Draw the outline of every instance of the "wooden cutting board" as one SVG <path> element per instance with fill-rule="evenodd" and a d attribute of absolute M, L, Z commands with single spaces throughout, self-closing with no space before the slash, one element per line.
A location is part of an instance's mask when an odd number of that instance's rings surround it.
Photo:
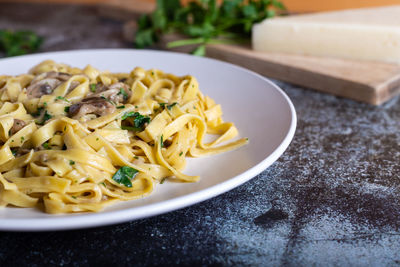
<path fill-rule="evenodd" d="M 323 92 L 372 104 L 378 105 L 386 101 L 400 93 L 400 65 L 384 63 L 340 59 L 332 58 L 270 53 L 261 53 L 253 51 L 248 47 L 243 47 L 227 45 L 214 45 L 207 48 L 207 56 L 236 64 L 252 70 L 265 76 L 310 88 Z"/>
<path fill-rule="evenodd" d="M 334 58 L 272 53 L 262 53 L 253 51 L 250 46 L 218 45 L 209 45 L 207 48 L 207 56 L 213 58 L 225 61 L 247 68 L 265 76 L 331 94 L 375 105 L 381 104 L 400 93 L 400 65 L 387 63 L 341 59 Z M 127 21 L 124 27 L 124 35 L 128 41 L 132 41 L 135 30 L 135 23 Z M 165 44 L 178 38 L 176 35 L 168 35 L 162 41 L 160 47 L 165 49 Z M 193 47 L 184 47 L 173 49 L 174 51 L 187 52 L 193 49 Z M 112 16 L 115 18 L 115 9 Z"/>

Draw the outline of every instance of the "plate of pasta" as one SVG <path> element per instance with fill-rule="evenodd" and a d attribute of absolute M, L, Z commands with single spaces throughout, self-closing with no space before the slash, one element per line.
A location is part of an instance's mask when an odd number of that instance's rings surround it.
<path fill-rule="evenodd" d="M 239 186 L 257 175 L 277 160 L 291 142 L 296 128 L 296 113 L 290 100 L 282 90 L 264 77 L 242 68 L 216 60 L 169 52 L 123 49 L 96 49 L 44 53 L 0 60 L 0 221 L 0 230 L 40 231 L 84 228 L 123 222 L 148 217 L 182 208 L 213 197 Z"/>

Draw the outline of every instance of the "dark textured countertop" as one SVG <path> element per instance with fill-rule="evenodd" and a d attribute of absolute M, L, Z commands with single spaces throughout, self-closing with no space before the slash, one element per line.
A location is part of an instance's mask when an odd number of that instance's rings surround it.
<path fill-rule="evenodd" d="M 400 101 L 398 97 L 379 107 L 372 106 L 308 90 L 284 83 L 278 82 L 294 103 L 298 116 L 298 125 L 294 139 L 287 151 L 269 168 L 247 183 L 229 192 L 191 207 L 147 219 L 99 228 L 61 232 L 27 233 L 0 232 L 0 266 L 87 265 L 110 265 L 114 263 L 125 266 L 180 264 L 277 266 L 282 265 L 367 266 L 400 265 L 400 181 L 399 177 L 400 139 Z M 25 29 L 35 30 L 46 38 L 41 51 L 91 48 L 131 47 L 122 40 L 121 23 L 98 18 L 93 7 L 0 4 L 0 28 Z"/>

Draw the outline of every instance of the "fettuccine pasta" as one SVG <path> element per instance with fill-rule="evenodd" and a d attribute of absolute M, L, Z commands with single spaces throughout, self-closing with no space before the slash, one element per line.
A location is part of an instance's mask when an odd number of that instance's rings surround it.
<path fill-rule="evenodd" d="M 137 67 L 129 73 L 112 73 L 99 70 L 89 65 L 81 69 L 47 60 L 32 68 L 29 73 L 16 76 L 0 76 L 0 206 L 10 205 L 20 207 L 42 207 L 47 213 L 96 212 L 115 202 L 141 198 L 151 193 L 154 186 L 167 180 L 183 182 L 196 182 L 200 177 L 187 175 L 182 172 L 186 164 L 186 157 L 201 157 L 220 153 L 240 147 L 248 142 L 246 138 L 231 140 L 239 134 L 233 123 L 223 121 L 221 106 L 200 92 L 197 80 L 192 76 L 178 77 L 155 69 L 147 70 Z M 205 143 L 204 138 L 207 133 L 217 136 L 211 142 Z"/>

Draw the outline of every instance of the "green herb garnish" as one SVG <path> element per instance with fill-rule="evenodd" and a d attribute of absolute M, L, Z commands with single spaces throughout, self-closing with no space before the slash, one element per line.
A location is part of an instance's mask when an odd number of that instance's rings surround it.
<path fill-rule="evenodd" d="M 163 135 L 161 135 L 160 140 L 160 145 L 162 149 L 164 146 L 163 139 Z"/>
<path fill-rule="evenodd" d="M 121 106 L 117 106 L 117 109 L 122 109 L 126 107 L 123 105 Z"/>
<path fill-rule="evenodd" d="M 75 163 L 75 161 L 71 160 L 69 160 L 69 164 L 72 165 L 76 164 Z"/>
<path fill-rule="evenodd" d="M 42 120 L 35 120 L 36 124 L 40 125 L 44 125 L 46 121 L 47 121 L 53 117 L 51 114 L 49 114 L 47 110 L 44 110 L 44 114 L 42 116 L 43 111 L 43 108 L 38 108 L 38 110 L 36 114 L 33 115 L 36 116 L 39 114 L 41 115 L 38 115 L 43 117 L 40 119 Z"/>
<path fill-rule="evenodd" d="M 59 100 L 63 100 L 67 102 L 71 102 L 69 100 L 64 97 L 60 96 L 57 96 L 56 99 Z"/>
<path fill-rule="evenodd" d="M 69 111 L 70 107 L 68 106 L 67 106 L 64 108 L 64 112 L 69 113 Z"/>
<path fill-rule="evenodd" d="M 90 84 L 90 91 L 92 92 L 96 92 L 96 84 Z"/>
<path fill-rule="evenodd" d="M 125 90 L 121 87 L 120 90 L 121 91 L 117 94 L 122 94 L 123 95 L 123 99 L 126 100 L 127 100 L 129 96 Z"/>
<path fill-rule="evenodd" d="M 44 110 L 41 106 L 40 108 L 38 108 L 36 112 L 31 114 L 32 116 L 36 117 L 40 116 L 43 110 Z"/>
<path fill-rule="evenodd" d="M 124 120 L 128 118 L 133 117 L 133 121 L 134 125 L 132 126 L 123 126 L 120 128 L 124 129 L 125 128 L 127 130 L 135 130 L 140 131 L 144 129 L 145 124 L 150 122 L 150 117 L 141 115 L 139 112 L 135 112 L 131 111 L 133 112 L 127 112 L 122 115 L 121 120 Z"/>
<path fill-rule="evenodd" d="M 109 99 L 105 97 L 102 95 L 101 98 L 105 100 L 115 106 L 117 104 L 115 103 Z"/>
<path fill-rule="evenodd" d="M 156 9 L 153 13 L 140 17 L 134 43 L 137 48 L 142 48 L 150 46 L 157 42 L 163 34 L 171 33 L 171 32 L 183 34 L 189 38 L 168 43 L 166 46 L 170 48 L 187 45 L 198 45 L 192 53 L 199 56 L 204 56 L 206 51 L 206 44 L 227 43 L 242 43 L 249 40 L 253 24 L 268 18 L 275 16 L 275 10 L 280 11 L 285 10 L 284 4 L 277 0 L 225 0 L 219 5 L 217 0 L 207 0 L 191 1 L 187 5 L 183 5 L 180 0 L 158 0 Z"/>
<path fill-rule="evenodd" d="M 51 148 L 48 142 L 46 142 L 42 144 L 43 148 L 47 149 L 51 149 Z"/>
<path fill-rule="evenodd" d="M 173 106 L 177 105 L 179 103 L 175 102 L 173 103 L 168 105 L 167 103 L 160 103 L 160 106 L 165 109 L 166 108 L 169 110 L 171 110 Z"/>
<path fill-rule="evenodd" d="M 165 182 L 166 178 L 163 178 L 160 182 L 160 184 L 163 184 Z"/>
<path fill-rule="evenodd" d="M 26 54 L 34 52 L 39 48 L 43 41 L 43 38 L 38 36 L 38 35 L 31 31 L 20 31 L 0 30 L 0 51 L 6 53 L 4 54 L 8 57 Z"/>
<path fill-rule="evenodd" d="M 179 156 L 182 156 L 183 154 L 183 152 L 181 152 L 180 151 Z"/>
<path fill-rule="evenodd" d="M 131 180 L 134 179 L 134 178 L 138 172 L 139 171 L 135 169 L 128 166 L 124 166 L 117 170 L 117 172 L 113 175 L 112 179 L 118 183 L 121 184 L 125 185 L 127 187 L 132 187 L 132 183 Z"/>

